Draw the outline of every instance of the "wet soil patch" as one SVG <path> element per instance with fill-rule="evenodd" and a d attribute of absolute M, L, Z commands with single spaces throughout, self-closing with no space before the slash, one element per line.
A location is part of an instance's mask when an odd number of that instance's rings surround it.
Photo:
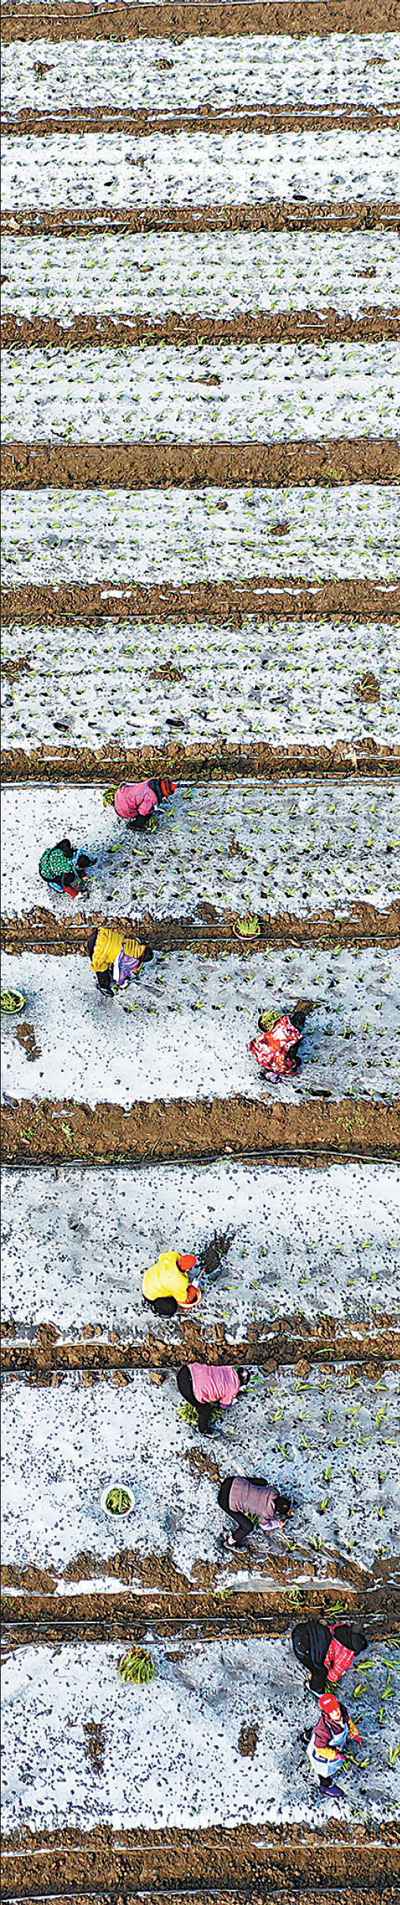
<path fill-rule="evenodd" d="M 257 1723 L 246 1725 L 244 1722 L 239 1733 L 238 1749 L 242 1757 L 249 1758 L 253 1758 L 256 1751 L 259 1734 L 259 1728 Z"/>
<path fill-rule="evenodd" d="M 99 1778 L 103 1777 L 105 1754 L 106 1738 L 104 1726 L 101 1722 L 92 1721 L 84 1722 L 83 1729 L 85 1750 L 91 1771 Z"/>
<path fill-rule="evenodd" d="M 12 682 L 17 681 L 21 675 L 30 672 L 31 668 L 31 662 L 29 656 L 25 656 L 18 659 L 1 662 L 1 675 Z"/>
<path fill-rule="evenodd" d="M 310 1103 L 287 1105 L 272 1101 L 261 1104 L 234 1096 L 228 1100 L 158 1101 L 133 1105 L 128 1111 L 105 1101 L 94 1107 L 70 1101 L 38 1103 L 26 1100 L 3 1109 L 3 1162 L 31 1160 L 46 1161 L 84 1158 L 94 1162 L 174 1158 L 179 1159 L 214 1158 L 226 1154 L 240 1156 L 247 1152 L 268 1158 L 285 1153 L 293 1157 L 300 1149 L 310 1154 L 357 1155 L 391 1159 L 400 1157 L 400 1099 L 389 1106 L 367 1100 L 343 1100 L 333 1104 L 317 1098 Z"/>
<path fill-rule="evenodd" d="M 245 487 L 250 483 L 268 487 L 316 485 L 331 487 L 369 482 L 390 485 L 400 477 L 400 445 L 394 440 L 360 438 L 354 441 L 338 440 L 319 443 L 263 444 L 191 444 L 186 446 L 153 443 L 104 445 L 46 444 L 38 446 L 18 443 L 6 444 L 2 459 L 2 488 L 41 488 L 114 489 L 195 488 L 199 486 Z M 287 523 L 278 522 L 273 533 L 278 537 L 286 533 Z"/>
<path fill-rule="evenodd" d="M 28 1060 L 32 1061 L 41 1056 L 41 1048 L 37 1043 L 33 1025 L 27 1022 L 22 1022 L 16 1027 L 15 1036 L 18 1043 L 24 1050 Z"/>

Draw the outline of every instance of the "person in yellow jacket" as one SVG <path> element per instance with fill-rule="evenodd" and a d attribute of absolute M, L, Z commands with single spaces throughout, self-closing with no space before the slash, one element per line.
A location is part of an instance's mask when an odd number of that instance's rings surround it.
<path fill-rule="evenodd" d="M 191 1280 L 190 1273 L 196 1266 L 198 1261 L 196 1256 L 183 1255 L 178 1252 L 170 1250 L 162 1253 L 158 1259 L 145 1273 L 143 1279 L 143 1294 L 146 1301 L 155 1313 L 170 1317 L 174 1315 L 178 1308 L 186 1308 L 200 1300 L 200 1291 L 195 1281 Z"/>
<path fill-rule="evenodd" d="M 88 943 L 88 950 L 99 990 L 111 998 L 115 989 L 119 990 L 129 985 L 132 979 L 138 976 L 142 965 L 153 957 L 153 950 L 134 938 L 124 938 L 120 932 L 105 927 L 96 930 L 91 934 Z"/>

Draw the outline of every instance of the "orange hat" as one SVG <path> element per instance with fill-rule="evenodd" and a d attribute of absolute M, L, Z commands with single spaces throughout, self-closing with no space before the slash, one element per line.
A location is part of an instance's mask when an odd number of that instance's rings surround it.
<path fill-rule="evenodd" d="M 168 778 L 160 779 L 160 786 L 163 799 L 166 799 L 171 796 L 177 789 L 177 784 Z"/>
<path fill-rule="evenodd" d="M 198 1260 L 196 1256 L 192 1255 L 180 1255 L 178 1258 L 178 1265 L 181 1270 L 185 1272 L 188 1272 L 196 1267 Z"/>
<path fill-rule="evenodd" d="M 320 1707 L 323 1713 L 333 1720 L 342 1720 L 342 1710 L 339 1702 L 333 1693 L 326 1692 L 320 1697 L 319 1702 Z"/>

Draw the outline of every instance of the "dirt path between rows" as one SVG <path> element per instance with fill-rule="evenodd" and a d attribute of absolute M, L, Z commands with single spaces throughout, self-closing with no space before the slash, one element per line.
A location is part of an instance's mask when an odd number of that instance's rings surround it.
<path fill-rule="evenodd" d="M 396 108 L 323 106 L 312 107 L 295 107 L 257 108 L 217 113 L 210 107 L 199 107 L 194 114 L 182 107 L 177 112 L 163 113 L 152 110 L 131 112 L 108 107 L 53 111 L 28 108 L 18 111 L 15 116 L 8 112 L 4 113 L 0 122 L 1 133 L 18 137 L 80 134 L 85 133 L 120 133 L 136 139 L 164 135 L 205 133 L 209 136 L 216 134 L 223 136 L 238 133 L 242 135 L 319 132 L 395 130 L 400 126 L 400 115 Z"/>
<path fill-rule="evenodd" d="M 256 1886 L 262 1887 L 261 1898 L 267 1902 L 270 1889 L 277 1885 L 281 1905 L 288 1905 L 290 1887 L 304 1887 L 308 1904 L 310 1874 L 317 1885 L 329 1888 L 319 1896 L 326 1901 L 335 1886 L 349 1887 L 351 1900 L 365 1887 L 371 1900 L 376 1892 L 382 1900 L 385 1881 L 394 1881 L 400 1866 L 400 1828 L 390 1822 L 383 1827 L 348 1826 L 337 1820 L 324 1826 L 323 1837 L 306 1826 L 253 1828 L 249 1826 L 228 1830 L 208 1828 L 202 1832 L 175 1830 L 160 1832 L 95 1830 L 84 1836 L 70 1829 L 39 1834 L 25 1833 L 4 1842 L 7 1888 L 22 1900 L 34 1885 L 36 1893 L 47 1889 L 52 1897 L 65 1886 L 79 1889 L 92 1884 L 98 1891 L 111 1886 L 123 1897 L 128 1885 L 138 1890 L 159 1885 L 164 1888 L 205 1886 L 212 1870 L 214 1894 L 216 1887 L 251 1886 L 252 1905 Z"/>
<path fill-rule="evenodd" d="M 104 579 L 101 583 L 24 584 L 4 590 L 1 602 L 3 623 L 57 626 L 73 621 L 96 625 L 111 618 L 118 623 L 128 620 L 192 623 L 209 621 L 241 627 L 246 616 L 255 615 L 261 620 L 348 620 L 396 623 L 400 621 L 400 585 L 395 577 L 388 583 L 374 583 L 364 579 L 308 583 L 299 576 L 286 580 L 264 572 L 254 577 L 251 582 L 182 584 L 136 585 Z"/>
<path fill-rule="evenodd" d="M 370 738 L 359 737 L 349 742 L 334 742 L 331 747 L 296 744 L 275 747 L 266 742 L 228 744 L 223 738 L 210 743 L 201 741 L 187 744 L 170 740 L 166 746 L 151 744 L 132 748 L 110 742 L 99 749 L 41 745 L 27 752 L 23 747 L 4 750 L 1 757 L 3 782 L 38 782 L 44 784 L 94 785 L 111 779 L 142 778 L 166 773 L 177 780 L 191 780 L 197 783 L 222 782 L 236 778 L 265 779 L 278 781 L 306 775 L 342 782 L 349 779 L 396 778 L 400 772 L 400 747 L 381 744 Z M 21 664 L 6 663 L 2 671 L 6 678 L 17 679 L 20 673 L 29 671 L 29 657 Z M 371 929 L 371 907 L 363 901 L 359 917 L 360 932 Z"/>
<path fill-rule="evenodd" d="M 67 1100 L 50 1102 L 14 1101 L 3 1109 L 3 1162 L 86 1160 L 94 1162 L 174 1159 L 181 1161 L 228 1156 L 241 1156 L 247 1151 L 269 1160 L 284 1152 L 293 1157 L 301 1149 L 313 1158 L 326 1154 L 394 1159 L 400 1158 L 400 1098 L 389 1104 L 349 1099 L 326 1104 L 322 1095 L 306 1104 L 288 1105 L 266 1100 L 262 1103 L 234 1096 L 228 1100 L 160 1101 L 133 1104 L 128 1111 L 105 1101 L 93 1107 Z"/>
<path fill-rule="evenodd" d="M 400 307 L 383 308 L 372 304 L 358 317 L 338 313 L 332 306 L 320 312 L 312 310 L 271 313 L 247 313 L 224 318 L 196 315 L 186 316 L 174 313 L 156 319 L 134 314 L 130 317 L 75 313 L 70 321 L 43 316 L 23 318 L 5 311 L 0 327 L 1 348 L 22 347 L 26 349 L 57 347 L 67 351 L 79 350 L 87 346 L 112 346 L 115 350 L 142 342 L 150 347 L 160 343 L 173 344 L 177 347 L 209 344 L 322 344 L 326 342 L 376 342 L 398 337 L 400 330 Z M 341 452 L 341 444 L 335 447 Z"/>
<path fill-rule="evenodd" d="M 394 440 L 363 438 L 352 441 L 342 439 L 311 443 L 253 444 L 193 443 L 186 446 L 154 442 L 103 444 L 29 444 L 14 442 L 4 445 L 2 455 L 2 488 L 24 489 L 56 488 L 145 490 L 220 486 L 229 489 L 254 485 L 280 488 L 315 485 L 333 488 L 343 485 L 365 483 L 392 484 L 400 478 L 400 443 Z M 283 536 L 286 525 L 277 524 L 277 533 Z"/>
<path fill-rule="evenodd" d="M 365 0 L 365 6 L 358 0 L 331 0 L 329 7 L 320 0 L 312 0 L 307 4 L 295 4 L 288 0 L 283 5 L 277 0 L 253 0 L 253 4 L 204 4 L 193 4 L 193 0 L 178 0 L 178 4 L 122 5 L 91 7 L 77 0 L 73 8 L 66 8 L 61 4 L 51 10 L 32 0 L 32 4 L 11 8 L 3 7 L 1 37 L 4 43 L 41 38 L 53 43 L 66 40 L 128 40 L 140 38 L 172 38 L 175 45 L 189 37 L 232 37 L 265 34 L 294 34 L 297 38 L 350 32 L 364 36 L 396 30 L 397 16 L 394 0 Z"/>
<path fill-rule="evenodd" d="M 302 919 L 290 914 L 259 916 L 260 937 L 249 942 L 242 942 L 235 931 L 235 915 L 228 911 L 205 920 L 202 926 L 195 926 L 186 918 L 156 920 L 149 912 L 139 919 L 107 912 L 108 927 L 137 937 L 157 950 L 199 951 L 202 957 L 217 959 L 220 952 L 237 953 L 240 949 L 243 956 L 272 947 L 284 948 L 289 945 L 326 947 L 379 945 L 393 947 L 400 943 L 400 897 L 383 912 L 364 902 L 355 902 L 350 905 L 348 915 L 339 919 L 334 910 L 327 908 Z M 18 919 L 3 917 L 1 940 L 4 951 L 17 954 L 25 950 L 59 956 L 87 953 L 88 932 L 104 923 L 104 910 L 91 912 L 89 920 L 78 914 L 72 925 L 43 908 L 37 908 Z M 199 915 L 207 908 L 207 916 L 214 912 L 208 902 L 199 905 Z"/>
<path fill-rule="evenodd" d="M 246 1335 L 232 1344 L 222 1323 L 209 1328 L 185 1318 L 184 1350 L 187 1361 L 227 1362 L 235 1366 L 248 1365 L 273 1372 L 285 1365 L 296 1365 L 299 1374 L 306 1375 L 315 1363 L 329 1373 L 333 1363 L 344 1362 L 359 1376 L 361 1370 L 370 1379 L 379 1377 L 383 1367 L 396 1366 L 400 1361 L 400 1317 L 374 1312 L 373 1322 L 344 1323 L 328 1316 L 312 1324 L 300 1314 L 293 1317 L 286 1328 L 269 1317 L 249 1325 Z M 39 1325 L 33 1338 L 23 1334 L 27 1327 L 17 1319 L 2 1325 L 1 1366 L 4 1372 L 22 1372 L 35 1383 L 39 1380 L 45 1386 L 61 1380 L 64 1373 L 81 1371 L 82 1380 L 90 1385 L 101 1378 L 104 1372 L 122 1372 L 122 1381 L 128 1381 L 127 1371 L 151 1369 L 155 1372 L 177 1368 L 180 1360 L 179 1348 L 159 1336 L 146 1335 L 130 1344 L 116 1327 L 110 1327 L 108 1342 L 106 1328 L 89 1323 L 82 1326 L 80 1336 L 72 1342 L 63 1339 L 61 1330 L 51 1321 Z"/>
<path fill-rule="evenodd" d="M 397 230 L 400 222 L 400 203 L 385 201 L 356 202 L 350 199 L 334 204 L 327 202 L 266 201 L 255 205 L 202 206 L 158 207 L 83 208 L 77 209 L 4 211 L 1 223 L 2 231 L 22 235 L 38 234 L 101 232 L 108 229 L 139 232 L 175 231 L 268 230 L 278 231 L 303 230 L 335 232 L 343 230 Z"/>

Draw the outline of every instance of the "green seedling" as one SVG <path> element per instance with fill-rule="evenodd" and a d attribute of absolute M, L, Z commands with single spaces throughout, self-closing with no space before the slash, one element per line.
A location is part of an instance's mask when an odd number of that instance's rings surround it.
<path fill-rule="evenodd" d="M 151 1656 L 142 1649 L 136 1649 L 127 1653 L 118 1663 L 118 1675 L 125 1684 L 149 1684 L 156 1676 L 156 1668 Z"/>
<path fill-rule="evenodd" d="M 390 1766 L 396 1765 L 398 1760 L 400 1757 L 400 1742 L 396 1746 L 390 1749 L 388 1757 Z"/>

